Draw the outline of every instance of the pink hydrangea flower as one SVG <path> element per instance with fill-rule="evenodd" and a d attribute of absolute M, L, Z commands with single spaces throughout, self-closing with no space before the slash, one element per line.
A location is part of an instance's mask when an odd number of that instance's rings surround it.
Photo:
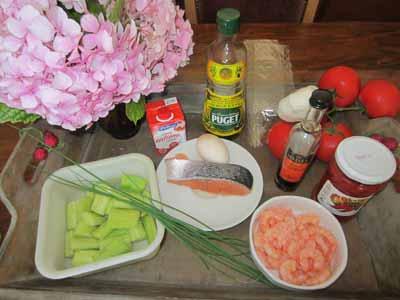
<path fill-rule="evenodd" d="M 61 1 L 66 8 L 72 8 L 84 14 L 79 23 L 68 17 L 56 0 L 1 0 L 0 5 L 0 101 L 11 107 L 37 114 L 44 118 L 51 124 L 61 126 L 69 130 L 74 130 L 103 118 L 119 103 L 126 103 L 139 100 L 140 96 L 162 91 L 167 81 L 176 76 L 178 68 L 186 64 L 193 51 L 192 30 L 189 22 L 183 19 L 183 12 L 169 0 L 139 0 L 125 1 L 124 16 L 122 23 L 114 24 L 106 20 L 102 15 L 96 16 L 88 14 L 85 0 L 65 0 Z M 114 1 L 100 0 L 100 4 L 107 5 L 107 12 L 113 7 Z"/>

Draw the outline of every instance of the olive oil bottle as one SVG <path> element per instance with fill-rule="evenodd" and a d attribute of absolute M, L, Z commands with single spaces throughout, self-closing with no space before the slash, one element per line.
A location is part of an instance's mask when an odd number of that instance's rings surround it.
<path fill-rule="evenodd" d="M 237 9 L 226 8 L 218 10 L 217 15 L 218 38 L 209 45 L 207 52 L 207 87 L 202 119 L 203 124 L 206 130 L 213 134 L 223 137 L 228 137 L 236 135 L 243 129 L 245 122 L 245 84 L 246 62 L 246 49 L 243 43 L 237 40 L 237 34 L 239 30 L 239 23 L 240 13 Z"/>

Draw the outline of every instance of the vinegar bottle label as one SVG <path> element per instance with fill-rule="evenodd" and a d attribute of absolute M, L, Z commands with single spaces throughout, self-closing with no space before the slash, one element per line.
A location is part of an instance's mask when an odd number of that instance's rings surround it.
<path fill-rule="evenodd" d="M 207 76 L 214 84 L 219 85 L 234 85 L 238 83 L 244 79 L 245 70 L 245 66 L 243 62 L 239 62 L 234 64 L 220 64 L 212 60 L 209 60 L 207 66 Z"/>
<path fill-rule="evenodd" d="M 204 103 L 203 116 L 203 124 L 207 131 L 220 136 L 230 136 L 239 133 L 243 128 L 245 121 L 245 102 L 244 87 L 240 83 L 244 78 L 244 63 L 240 62 L 233 64 L 220 64 L 210 59 L 207 65 L 207 73 L 209 81 L 212 83 L 212 88 L 209 86 L 206 91 L 206 98 Z"/>
<path fill-rule="evenodd" d="M 203 119 L 203 124 L 207 130 L 214 134 L 222 136 L 229 136 L 240 132 L 244 125 L 244 113 L 245 102 L 243 92 L 242 90 L 231 96 L 224 96 L 215 94 L 209 89 L 207 89 L 207 96 L 204 104 Z"/>
<path fill-rule="evenodd" d="M 305 156 L 298 154 L 294 153 L 291 148 L 289 148 L 283 160 L 279 175 L 283 179 L 287 181 L 292 183 L 296 183 L 300 181 L 311 162 L 313 155 Z"/>

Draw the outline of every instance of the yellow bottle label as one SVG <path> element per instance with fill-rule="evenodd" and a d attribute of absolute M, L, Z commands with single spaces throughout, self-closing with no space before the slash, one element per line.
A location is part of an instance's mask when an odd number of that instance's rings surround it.
<path fill-rule="evenodd" d="M 243 62 L 239 62 L 235 64 L 219 64 L 212 60 L 209 60 L 207 66 L 207 75 L 210 80 L 215 84 L 224 85 L 232 85 L 237 83 L 244 79 L 245 70 L 245 66 Z"/>
<path fill-rule="evenodd" d="M 244 126 L 245 116 L 245 102 L 243 89 L 234 95 L 226 96 L 216 94 L 209 89 L 206 90 L 206 98 L 204 103 L 203 118 L 203 124 L 207 131 L 219 136 L 230 136 L 240 132 Z"/>

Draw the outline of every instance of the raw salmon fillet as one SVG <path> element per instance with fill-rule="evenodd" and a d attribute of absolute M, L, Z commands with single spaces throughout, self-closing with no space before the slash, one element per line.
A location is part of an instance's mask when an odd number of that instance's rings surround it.
<path fill-rule="evenodd" d="M 195 190 L 201 190 L 212 194 L 244 196 L 250 193 L 253 183 L 253 177 L 249 170 L 244 167 L 234 164 L 227 164 L 213 163 L 202 161 L 197 161 L 182 159 L 178 159 L 172 158 L 165 161 L 167 169 L 167 178 L 168 182 L 179 185 L 186 186 Z"/>

